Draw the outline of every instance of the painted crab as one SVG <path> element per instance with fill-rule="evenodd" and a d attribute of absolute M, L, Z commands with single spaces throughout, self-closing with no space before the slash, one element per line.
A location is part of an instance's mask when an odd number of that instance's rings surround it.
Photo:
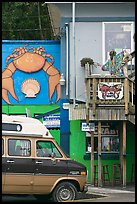
<path fill-rule="evenodd" d="M 54 60 L 54 58 L 49 54 L 47 54 L 45 49 L 41 46 L 37 48 L 32 47 L 27 50 L 26 48 L 27 44 L 23 47 L 19 47 L 13 50 L 12 54 L 7 57 L 6 60 L 7 65 L 3 72 L 2 73 L 2 96 L 3 100 L 9 104 L 11 104 L 8 97 L 8 91 L 14 99 L 18 101 L 18 98 L 14 90 L 14 83 L 12 77 L 12 76 L 16 70 L 17 69 L 27 73 L 31 73 L 36 72 L 42 69 L 49 75 L 48 83 L 49 87 L 49 91 L 48 91 L 50 103 L 52 103 L 52 97 L 55 90 L 57 94 L 56 103 L 60 98 L 60 74 L 58 70 L 53 66 Z M 47 57 L 51 59 L 51 62 L 47 61 Z M 12 58 L 13 58 L 11 62 L 8 61 Z"/>

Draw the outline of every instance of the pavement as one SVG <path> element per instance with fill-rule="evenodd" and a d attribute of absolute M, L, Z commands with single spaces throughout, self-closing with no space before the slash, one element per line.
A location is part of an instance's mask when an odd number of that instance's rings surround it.
<path fill-rule="evenodd" d="M 135 202 L 135 184 L 129 184 L 125 187 L 121 186 L 117 186 L 111 187 L 112 186 L 100 187 L 95 187 L 89 184 L 88 187 L 88 194 L 92 194 L 93 196 L 93 198 L 89 200 L 84 200 L 84 202 Z M 95 194 L 95 198 L 94 196 Z M 81 202 L 80 200 L 79 202 Z"/>
<path fill-rule="evenodd" d="M 120 186 L 116 186 L 112 187 L 112 186 L 99 187 L 95 187 L 89 184 L 88 185 L 88 190 L 86 194 L 82 193 L 79 194 L 79 198 L 78 199 L 74 201 L 69 201 L 72 202 L 135 202 L 135 184 L 129 184 L 125 187 Z M 36 199 L 34 196 L 30 195 L 25 195 L 27 196 L 22 195 L 18 196 L 11 196 L 13 195 L 6 196 L 6 195 L 2 197 L 2 202 L 48 202 L 48 203 L 53 201 L 45 197 L 39 198 L 41 199 Z"/>
<path fill-rule="evenodd" d="M 88 184 L 88 192 L 102 193 L 106 194 L 107 193 L 120 193 L 118 192 L 125 193 L 132 193 L 134 192 L 135 194 L 135 184 L 129 184 L 125 186 L 127 187 L 119 186 L 121 185 L 113 186 L 97 187 L 91 186 L 93 185 Z"/>

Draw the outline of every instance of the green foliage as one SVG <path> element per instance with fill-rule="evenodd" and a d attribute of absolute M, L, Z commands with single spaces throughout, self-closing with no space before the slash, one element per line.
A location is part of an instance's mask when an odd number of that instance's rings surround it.
<path fill-rule="evenodd" d="M 54 38 L 53 36 L 49 15 L 47 5 L 42 2 L 2 2 L 2 39 L 5 40 L 51 40 Z"/>

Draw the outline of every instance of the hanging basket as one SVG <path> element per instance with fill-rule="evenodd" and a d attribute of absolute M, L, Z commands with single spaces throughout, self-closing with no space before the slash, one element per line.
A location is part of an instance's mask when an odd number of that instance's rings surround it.
<path fill-rule="evenodd" d="M 81 63 L 81 67 L 85 67 L 85 64 L 89 63 L 87 64 L 92 65 L 94 64 L 94 63 L 93 59 L 89 58 L 84 58 L 80 61 Z"/>

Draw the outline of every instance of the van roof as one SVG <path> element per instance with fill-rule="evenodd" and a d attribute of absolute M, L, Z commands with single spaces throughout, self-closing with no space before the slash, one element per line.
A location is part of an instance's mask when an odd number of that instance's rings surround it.
<path fill-rule="evenodd" d="M 50 138 L 53 137 L 50 133 L 48 129 L 37 119 L 28 117 L 18 116 L 11 116 L 4 114 L 2 114 L 2 133 L 7 135 L 11 134 L 18 135 L 37 136 Z M 17 129 L 11 128 L 13 123 L 13 125 L 17 125 L 16 128 Z M 4 125 L 7 125 L 5 130 Z M 21 128 L 18 129 L 19 125 Z"/>

